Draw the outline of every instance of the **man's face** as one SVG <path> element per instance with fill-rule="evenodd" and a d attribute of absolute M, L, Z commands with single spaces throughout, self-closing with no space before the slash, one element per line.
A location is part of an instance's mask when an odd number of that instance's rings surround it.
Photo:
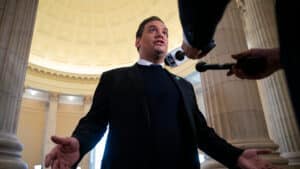
<path fill-rule="evenodd" d="M 144 30 L 141 37 L 136 39 L 136 47 L 139 48 L 139 51 L 141 58 L 157 63 L 161 63 L 163 60 L 167 52 L 168 48 L 168 30 L 164 24 L 165 23 L 155 20 L 149 22 L 145 25 Z"/>

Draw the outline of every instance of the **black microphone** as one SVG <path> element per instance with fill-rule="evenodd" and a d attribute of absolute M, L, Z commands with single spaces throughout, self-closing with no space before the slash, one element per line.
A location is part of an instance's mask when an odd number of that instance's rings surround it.
<path fill-rule="evenodd" d="M 176 54 L 172 54 L 172 52 L 168 53 L 164 60 L 165 64 L 168 66 L 172 67 L 176 67 L 182 63 L 185 58 L 186 57 L 184 52 L 180 50 L 179 50 L 174 53 Z"/>
<path fill-rule="evenodd" d="M 212 70 L 216 70 L 231 69 L 234 64 L 234 63 L 218 64 L 206 64 L 206 62 L 198 62 L 196 65 L 196 70 L 200 72 L 205 72 L 205 71 L 210 69 Z"/>
<path fill-rule="evenodd" d="M 185 57 L 185 53 L 184 52 L 179 50 L 179 52 L 178 50 L 175 54 L 175 58 L 180 61 L 182 61 Z"/>

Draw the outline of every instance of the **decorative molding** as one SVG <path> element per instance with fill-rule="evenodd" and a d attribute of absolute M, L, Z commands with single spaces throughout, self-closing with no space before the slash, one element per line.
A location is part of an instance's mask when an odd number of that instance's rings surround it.
<path fill-rule="evenodd" d="M 52 102 L 58 102 L 59 94 L 60 93 L 53 92 L 49 92 L 49 101 Z"/>
<path fill-rule="evenodd" d="M 240 9 L 241 12 L 244 13 L 246 12 L 245 1 L 246 0 L 236 0 L 236 2 L 238 9 Z"/>
<path fill-rule="evenodd" d="M 88 96 L 84 96 L 84 104 L 87 105 L 92 103 L 93 96 L 87 95 Z"/>
<path fill-rule="evenodd" d="M 48 69 L 37 65 L 29 64 L 27 69 L 25 81 L 25 85 L 26 87 L 45 91 L 49 92 L 53 92 L 65 94 L 76 95 L 92 95 L 99 81 L 101 75 L 92 75 L 94 76 L 88 75 L 83 75 L 69 74 L 64 72 L 60 72 L 53 70 Z"/>
<path fill-rule="evenodd" d="M 74 95 L 82 95 L 84 96 L 93 95 L 96 87 L 99 82 L 101 75 L 97 75 L 79 74 L 63 72 L 52 69 L 47 68 L 37 65 L 29 63 L 28 66 L 24 85 L 29 88 L 37 89 L 49 92 L 54 92 L 67 94 Z M 184 77 L 191 73 L 191 72 L 195 71 L 195 65 L 197 61 L 192 60 L 188 60 L 187 62 L 176 68 L 172 68 L 166 67 L 170 72 L 174 73 L 179 76 Z"/>
<path fill-rule="evenodd" d="M 38 71 L 36 72 L 47 74 L 56 76 L 66 78 L 77 79 L 81 79 L 98 80 L 100 75 L 99 74 L 95 75 L 81 74 L 71 73 L 59 71 L 40 66 L 35 64 L 29 63 L 27 68 L 33 71 Z"/>

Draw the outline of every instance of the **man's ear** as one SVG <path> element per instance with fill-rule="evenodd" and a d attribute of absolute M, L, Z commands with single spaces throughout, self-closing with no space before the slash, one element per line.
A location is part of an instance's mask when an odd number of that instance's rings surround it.
<path fill-rule="evenodd" d="M 140 41 L 141 39 L 140 38 L 136 38 L 135 45 L 138 50 L 140 47 Z"/>

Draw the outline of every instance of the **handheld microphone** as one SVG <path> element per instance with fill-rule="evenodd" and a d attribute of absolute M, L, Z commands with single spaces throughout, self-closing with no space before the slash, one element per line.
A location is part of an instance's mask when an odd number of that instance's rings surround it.
<path fill-rule="evenodd" d="M 177 49 L 174 50 L 168 53 L 164 60 L 165 64 L 168 66 L 172 67 L 176 67 L 178 66 L 185 61 L 187 57 L 186 57 L 184 52 L 177 48 Z"/>
<path fill-rule="evenodd" d="M 210 69 L 211 70 L 218 70 L 231 69 L 234 64 L 234 63 L 218 64 L 206 64 L 206 62 L 198 62 L 196 65 L 196 70 L 200 72 L 205 72 L 205 71 Z"/>
<path fill-rule="evenodd" d="M 188 58 L 183 51 L 181 47 L 179 47 L 172 50 L 172 51 L 168 53 L 164 60 L 165 64 L 168 66 L 172 67 L 176 67 L 185 62 Z M 210 40 L 208 44 L 204 45 L 202 45 L 202 48 L 198 50 L 200 51 L 199 55 L 203 55 L 203 56 L 210 52 L 216 45 L 214 41 L 215 40 Z"/>

